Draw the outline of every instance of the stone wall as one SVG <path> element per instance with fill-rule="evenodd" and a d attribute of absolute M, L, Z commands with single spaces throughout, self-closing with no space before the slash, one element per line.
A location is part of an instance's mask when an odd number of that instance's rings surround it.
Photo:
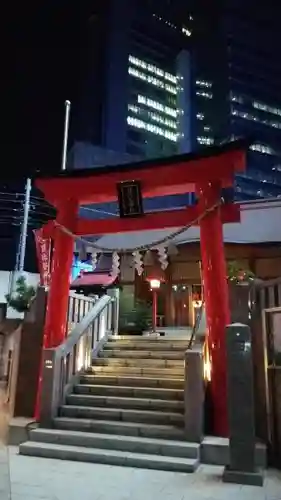
<path fill-rule="evenodd" d="M 15 377 L 16 378 L 13 391 L 12 413 L 14 417 L 33 417 L 35 407 L 37 390 L 42 348 L 43 336 L 43 332 L 46 304 L 46 292 L 42 289 L 38 289 L 36 298 L 30 310 L 26 315 L 21 327 L 18 341 L 17 358 L 14 365 Z"/>

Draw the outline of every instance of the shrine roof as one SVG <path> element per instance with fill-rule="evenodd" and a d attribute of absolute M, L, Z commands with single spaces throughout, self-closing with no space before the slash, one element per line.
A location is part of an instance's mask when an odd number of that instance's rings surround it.
<path fill-rule="evenodd" d="M 111 276 L 105 273 L 86 272 L 79 276 L 71 283 L 71 288 L 89 286 L 102 286 L 104 287 L 112 285 L 116 279 L 116 276 Z"/>

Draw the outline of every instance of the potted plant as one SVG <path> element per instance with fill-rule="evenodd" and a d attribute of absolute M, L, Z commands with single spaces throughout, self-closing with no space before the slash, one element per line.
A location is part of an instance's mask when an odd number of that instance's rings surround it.
<path fill-rule="evenodd" d="M 32 301 L 36 294 L 36 289 L 32 286 L 27 284 L 25 276 L 20 276 L 16 281 L 15 291 L 9 294 L 6 294 L 5 297 L 7 301 L 7 305 L 12 308 L 16 310 L 17 312 L 22 313 L 28 311 L 30 307 Z"/>
<path fill-rule="evenodd" d="M 247 285 L 255 279 L 255 275 L 249 270 L 242 269 L 236 261 L 233 261 L 228 263 L 228 267 L 227 271 L 228 281 L 233 284 L 238 285 Z"/>

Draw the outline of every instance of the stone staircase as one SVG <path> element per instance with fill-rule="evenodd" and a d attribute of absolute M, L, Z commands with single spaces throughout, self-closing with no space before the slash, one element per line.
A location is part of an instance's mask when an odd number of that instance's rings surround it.
<path fill-rule="evenodd" d="M 161 337 L 157 338 L 130 336 L 110 337 L 88 372 L 81 375 L 79 381 L 60 409 L 58 417 L 54 419 L 52 429 L 38 428 L 30 432 L 30 441 L 20 444 L 20 454 L 27 455 L 117 465 L 186 472 L 194 472 L 199 465 L 200 444 L 185 442 L 184 435 L 184 354 L 188 340 Z"/>

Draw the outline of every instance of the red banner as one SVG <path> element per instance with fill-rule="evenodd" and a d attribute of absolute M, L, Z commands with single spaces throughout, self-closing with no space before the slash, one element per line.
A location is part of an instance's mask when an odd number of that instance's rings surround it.
<path fill-rule="evenodd" d="M 49 285 L 50 275 L 50 268 L 51 246 L 51 240 L 43 238 L 42 233 L 42 229 L 34 230 L 37 257 L 40 276 L 40 285 L 46 287 Z"/>

